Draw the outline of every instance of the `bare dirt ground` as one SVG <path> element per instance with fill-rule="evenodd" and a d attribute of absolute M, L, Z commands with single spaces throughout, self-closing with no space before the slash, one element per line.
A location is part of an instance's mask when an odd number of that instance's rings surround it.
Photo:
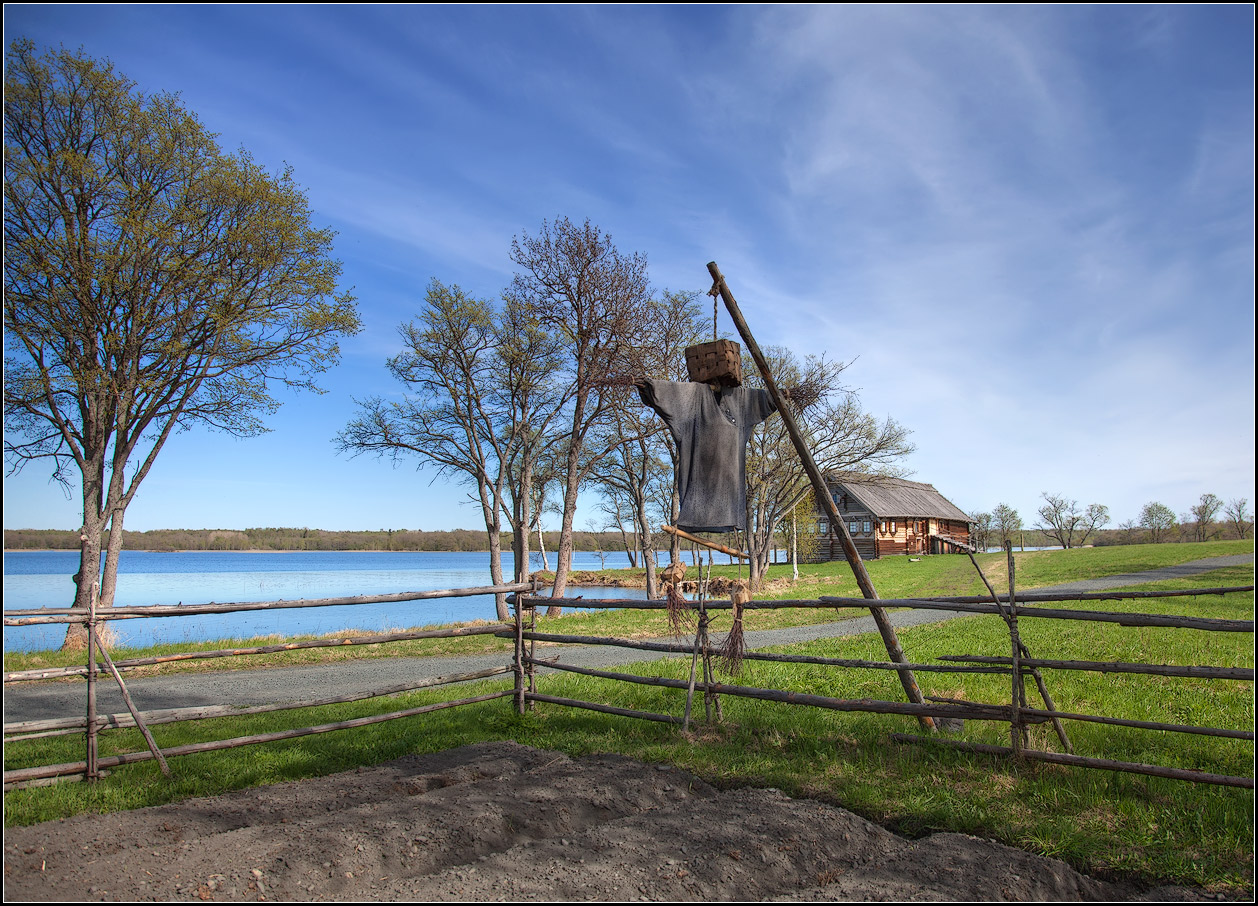
<path fill-rule="evenodd" d="M 760 788 L 720 791 L 681 770 L 610 754 L 575 758 L 504 741 L 474 745 L 339 774 L 128 812 L 81 816 L 4 833 L 4 901 L 264 900 L 415 901 L 537 900 L 542 901 L 957 901 L 1202 900 L 1214 897 L 1185 887 L 1147 889 L 1088 878 L 1062 863 L 966 835 L 943 833 L 910 842 L 840 808 Z"/>

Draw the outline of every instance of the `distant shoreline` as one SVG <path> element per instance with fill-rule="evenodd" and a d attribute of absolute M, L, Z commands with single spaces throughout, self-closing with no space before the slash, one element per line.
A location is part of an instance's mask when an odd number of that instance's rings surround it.
<path fill-rule="evenodd" d="M 139 553 L 198 554 L 219 554 L 228 553 L 251 554 L 275 554 L 298 553 L 320 554 L 341 553 L 393 553 L 397 554 L 414 553 L 474 554 L 489 554 L 489 550 L 467 550 L 447 551 L 431 549 L 423 550 L 323 550 L 279 549 L 240 549 L 222 550 L 200 549 L 154 549 L 150 548 L 130 549 L 124 548 L 123 552 Z M 2 553 L 51 552 L 79 552 L 74 548 L 5 548 Z"/>

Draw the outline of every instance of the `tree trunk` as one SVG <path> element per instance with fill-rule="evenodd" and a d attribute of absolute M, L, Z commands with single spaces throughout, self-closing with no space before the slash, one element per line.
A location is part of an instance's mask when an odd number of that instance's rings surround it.
<path fill-rule="evenodd" d="M 750 590 L 757 593 L 761 588 L 762 565 L 761 560 L 762 554 L 759 534 L 755 529 L 753 521 L 753 511 L 750 499 L 747 500 L 745 512 L 746 528 L 744 532 L 748 556 Z"/>
<path fill-rule="evenodd" d="M 526 463 L 521 469 L 519 485 L 516 489 L 516 494 L 513 504 L 513 539 L 512 546 L 514 561 L 514 580 L 518 582 L 529 581 L 531 576 L 530 551 L 532 478 L 532 463 Z"/>
<path fill-rule="evenodd" d="M 647 515 L 645 499 L 640 496 L 636 516 L 639 529 L 640 547 L 643 557 L 646 572 L 647 594 L 648 599 L 654 599 L 658 597 L 658 590 L 655 559 L 652 548 L 653 542 Z"/>
<path fill-rule="evenodd" d="M 489 533 L 491 584 L 496 586 L 504 584 L 504 575 L 502 559 L 501 529 L 499 524 L 495 529 Z M 495 595 L 495 606 L 497 618 L 504 623 L 512 618 L 506 601 L 506 595 L 500 593 Z"/>
<path fill-rule="evenodd" d="M 680 514 L 680 496 L 675 476 L 671 498 L 671 516 L 670 523 L 675 527 Z M 670 563 L 679 563 L 681 556 L 681 537 L 673 533 L 670 542 Z M 674 471 L 676 476 L 676 467 Z"/>
<path fill-rule="evenodd" d="M 791 560 L 793 581 L 797 583 L 799 579 L 798 560 L 798 522 L 796 517 L 795 508 L 792 508 L 791 523 Z"/>
<path fill-rule="evenodd" d="M 564 495 L 563 513 L 559 543 L 556 555 L 555 580 L 551 597 L 561 598 L 565 595 L 573 548 L 572 534 L 581 476 L 579 465 L 579 445 L 574 437 L 570 442 L 567 458 L 567 483 Z M 550 605 L 547 610 L 547 616 L 558 616 L 562 609 L 560 605 Z M 582 413 L 578 409 L 578 416 Z"/>
<path fill-rule="evenodd" d="M 90 610 L 94 584 L 98 581 L 101 574 L 101 542 L 105 520 L 102 515 L 103 489 L 103 468 L 101 462 L 91 462 L 81 466 L 82 482 L 83 523 L 80 532 L 80 568 L 73 577 L 76 587 L 73 609 L 86 613 Z M 84 650 L 87 646 L 88 632 L 84 624 L 68 624 L 62 650 Z"/>
<path fill-rule="evenodd" d="M 112 607 L 115 602 L 118 569 L 120 564 L 120 557 L 123 546 L 123 530 L 125 509 L 117 508 L 113 512 L 109 522 L 109 530 L 104 561 L 104 572 L 102 577 L 98 608 Z"/>

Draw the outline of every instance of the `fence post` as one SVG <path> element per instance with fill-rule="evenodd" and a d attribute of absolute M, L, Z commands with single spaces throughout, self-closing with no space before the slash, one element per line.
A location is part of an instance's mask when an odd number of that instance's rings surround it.
<path fill-rule="evenodd" d="M 1024 731 L 1021 712 L 1025 705 L 1024 697 L 1025 693 L 1021 662 L 1021 645 L 1017 625 L 1017 607 L 1015 597 L 1015 567 L 1011 542 L 1006 542 L 1006 546 L 1009 592 L 1009 616 L 1008 625 L 1010 633 L 1012 654 L 1011 725 L 1012 748 L 1015 758 L 1021 758 L 1024 744 Z"/>
<path fill-rule="evenodd" d="M 513 599 L 515 626 L 514 649 L 514 689 L 517 713 L 521 715 L 525 713 L 524 678 L 523 645 L 523 617 L 521 600 L 522 594 L 517 592 Z"/>
<path fill-rule="evenodd" d="M 97 739 L 98 729 L 96 715 L 96 696 L 95 607 L 98 584 L 94 583 L 89 598 L 89 605 L 87 641 L 87 682 L 85 780 L 93 782 L 99 778 L 97 763 Z"/>
<path fill-rule="evenodd" d="M 530 637 L 529 644 L 527 668 L 527 692 L 536 694 L 536 667 L 534 663 L 536 641 Z M 535 633 L 537 608 L 534 606 L 529 609 L 529 633 Z M 539 588 L 539 581 L 535 576 L 532 580 L 533 586 L 533 596 L 537 595 Z M 533 710 L 533 705 L 531 698 L 527 703 L 527 710 Z"/>

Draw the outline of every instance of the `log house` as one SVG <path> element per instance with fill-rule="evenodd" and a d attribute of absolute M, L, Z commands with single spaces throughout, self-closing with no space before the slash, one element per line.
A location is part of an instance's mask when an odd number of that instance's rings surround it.
<path fill-rule="evenodd" d="M 862 559 L 871 560 L 886 556 L 968 552 L 973 550 L 970 517 L 940 494 L 932 485 L 900 479 L 874 479 L 864 476 L 849 478 L 827 476 L 826 484 Z M 822 512 L 815 513 L 818 542 L 813 559 L 817 561 L 844 560 L 845 555 L 837 533 Z"/>

